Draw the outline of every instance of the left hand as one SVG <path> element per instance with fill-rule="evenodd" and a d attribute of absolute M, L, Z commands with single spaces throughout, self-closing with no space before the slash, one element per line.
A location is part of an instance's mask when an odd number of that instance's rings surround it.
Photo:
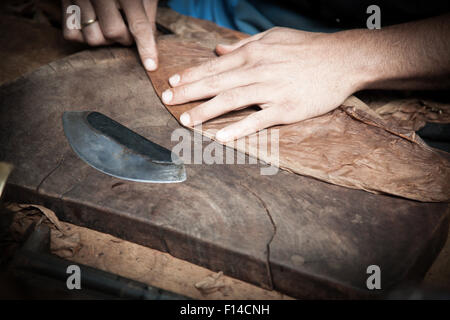
<path fill-rule="evenodd" d="M 240 109 L 253 105 L 259 105 L 261 110 L 250 115 L 244 119 L 221 129 L 216 135 L 217 140 L 225 142 L 245 136 L 274 125 L 292 123 L 324 114 L 337 107 L 349 96 L 358 89 L 361 79 L 357 79 L 359 73 L 355 63 L 356 59 L 350 57 L 351 50 L 345 46 L 346 42 L 334 34 L 311 33 L 284 28 L 275 28 L 243 40 L 229 46 L 219 45 L 215 48 L 219 57 L 170 77 L 169 82 L 172 88 L 165 91 L 162 96 L 164 103 L 171 105 L 182 104 L 190 101 L 215 97 L 181 115 L 180 121 L 187 126 L 193 126 L 233 110 Z"/>

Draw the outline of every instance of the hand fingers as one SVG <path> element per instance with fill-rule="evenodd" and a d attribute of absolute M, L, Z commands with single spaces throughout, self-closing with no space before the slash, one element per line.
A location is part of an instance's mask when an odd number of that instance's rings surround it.
<path fill-rule="evenodd" d="M 252 105 L 266 102 L 262 100 L 264 95 L 264 89 L 262 85 L 257 84 L 248 86 L 235 88 L 221 93 L 212 99 L 182 114 L 180 120 L 184 126 L 194 126 L 228 112 Z"/>
<path fill-rule="evenodd" d="M 245 56 L 238 53 L 234 53 L 223 57 L 214 58 L 198 66 L 190 68 L 184 71 L 179 74 L 174 75 L 169 78 L 169 83 L 174 87 L 194 82 L 199 80 L 213 75 L 222 73 L 229 70 L 242 66 L 245 62 Z"/>
<path fill-rule="evenodd" d="M 277 108 L 271 107 L 254 113 L 250 115 L 242 120 L 232 124 L 220 130 L 216 134 L 216 139 L 222 142 L 226 142 L 234 140 L 251 134 L 261 130 L 272 126 L 278 124 L 277 118 L 280 112 Z"/>
<path fill-rule="evenodd" d="M 74 13 L 67 13 L 67 8 L 73 3 L 69 0 L 62 0 L 62 16 L 63 18 L 62 23 L 63 31 L 63 35 L 65 39 L 71 41 L 84 42 L 84 39 L 82 33 L 80 29 L 69 29 L 67 25 L 67 19 Z"/>
<path fill-rule="evenodd" d="M 143 2 L 140 0 L 119 0 L 120 4 L 127 18 L 130 31 L 135 40 L 138 50 L 140 56 L 145 68 L 149 71 L 156 70 L 158 61 L 157 57 L 157 53 L 153 30 L 154 21 L 150 22 L 149 19 L 155 17 L 148 17 Z M 146 6 L 150 9 L 152 4 Z M 155 7 L 155 15 L 156 13 L 156 5 Z"/>
<path fill-rule="evenodd" d="M 95 9 L 95 12 L 97 16 L 103 36 L 107 39 L 112 41 L 117 42 L 123 45 L 130 45 L 133 43 L 133 39 L 127 28 L 119 11 L 116 1 L 112 0 L 92 0 L 92 4 Z"/>
<path fill-rule="evenodd" d="M 89 45 L 93 46 L 97 46 L 109 44 L 110 42 L 105 39 L 99 25 L 98 21 L 90 24 L 83 27 L 83 23 L 97 18 L 94 8 L 89 0 L 75 0 L 74 2 L 79 6 L 81 11 L 81 15 L 82 31 L 84 39 Z"/>
<path fill-rule="evenodd" d="M 143 0 L 144 9 L 148 19 L 152 27 L 153 32 L 155 32 L 156 28 L 155 22 L 156 20 L 156 16 L 157 10 L 158 0 Z"/>
<path fill-rule="evenodd" d="M 254 83 L 253 78 L 254 78 L 253 74 L 242 68 L 234 70 L 209 77 L 204 78 L 198 81 L 181 86 L 169 89 L 163 92 L 162 97 L 163 102 L 170 105 L 180 104 L 196 100 L 212 97 L 224 91 L 234 88 L 249 85 Z"/>
<path fill-rule="evenodd" d="M 239 41 L 231 45 L 219 44 L 216 46 L 216 50 L 217 54 L 222 55 L 229 53 L 237 49 L 250 42 L 258 40 L 262 38 L 269 30 L 262 32 L 247 38 Z"/>

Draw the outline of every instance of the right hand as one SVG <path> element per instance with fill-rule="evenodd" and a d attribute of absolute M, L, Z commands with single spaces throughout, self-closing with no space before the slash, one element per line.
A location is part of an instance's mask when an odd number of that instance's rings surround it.
<path fill-rule="evenodd" d="M 113 43 L 119 43 L 123 45 L 128 46 L 135 42 L 142 62 L 144 66 L 148 71 L 152 71 L 157 68 L 158 60 L 155 38 L 155 22 L 157 7 L 157 0 L 62 0 L 63 18 L 63 34 L 65 39 L 72 41 L 83 42 L 93 46 L 107 45 Z M 79 5 L 81 13 L 81 24 L 91 20 L 96 20 L 95 22 L 85 26 L 80 30 L 72 30 L 68 29 L 65 21 L 67 7 L 71 5 Z M 128 24 L 128 28 L 119 10 L 122 9 L 125 14 Z"/>

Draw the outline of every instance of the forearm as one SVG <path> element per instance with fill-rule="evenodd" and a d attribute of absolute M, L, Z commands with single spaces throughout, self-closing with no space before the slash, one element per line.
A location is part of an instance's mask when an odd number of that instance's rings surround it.
<path fill-rule="evenodd" d="M 439 89 L 450 88 L 450 14 L 438 17 L 384 28 L 378 30 L 358 29 L 335 33 L 335 40 L 342 44 L 340 48 L 344 51 L 348 51 L 344 62 L 350 66 L 349 72 L 355 84 L 355 90 L 370 89 Z"/>

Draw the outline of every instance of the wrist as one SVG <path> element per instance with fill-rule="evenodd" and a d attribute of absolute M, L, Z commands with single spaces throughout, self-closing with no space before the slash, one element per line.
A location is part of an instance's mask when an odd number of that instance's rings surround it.
<path fill-rule="evenodd" d="M 379 30 L 354 29 L 330 34 L 335 44 L 336 52 L 343 67 L 343 75 L 352 94 L 361 90 L 373 88 L 387 76 L 381 72 L 380 61 L 376 53 L 377 49 L 370 40 L 369 32 L 378 33 Z"/>

